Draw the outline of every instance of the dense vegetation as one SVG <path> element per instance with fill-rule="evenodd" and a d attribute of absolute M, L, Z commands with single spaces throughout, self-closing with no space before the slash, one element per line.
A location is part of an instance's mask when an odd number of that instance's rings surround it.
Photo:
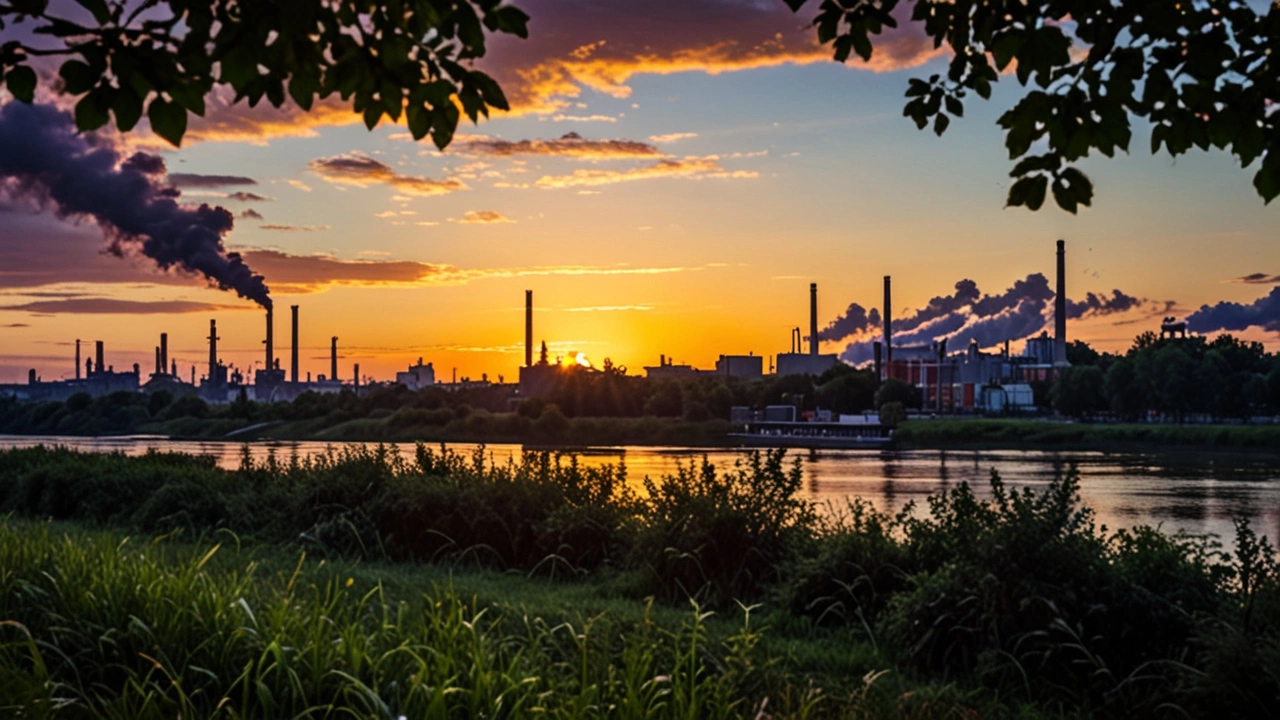
<path fill-rule="evenodd" d="M 1266 352 L 1262 343 L 1242 341 L 1224 333 L 1211 341 L 1203 337 L 1161 339 L 1151 332 L 1140 335 L 1124 355 L 1100 354 L 1079 341 L 1068 347 L 1072 365 L 1053 386 L 1049 396 L 1054 409 L 1067 416 L 1085 418 L 1108 416 L 1129 421 L 1155 416 L 1167 421 L 1181 422 L 1193 417 L 1216 420 L 1244 420 L 1253 416 L 1280 412 L 1280 356 Z"/>
<path fill-rule="evenodd" d="M 963 485 L 929 499 L 929 514 L 885 515 L 856 500 L 840 512 L 820 513 L 796 497 L 801 478 L 780 453 L 748 456 L 731 469 L 694 465 L 671 477 L 630 482 L 623 468 L 583 469 L 570 458 L 534 452 L 506 465 L 421 447 L 410 459 L 379 449 L 354 449 L 306 460 L 258 463 L 227 472 L 200 458 L 156 453 L 138 459 L 42 449 L 0 452 L 0 509 L 12 516 L 0 533 L 0 619 L 18 622 L 0 630 L 0 677 L 8 708 L 23 716 L 292 716 L 305 707 L 322 716 L 339 709 L 374 717 L 466 715 L 649 716 L 915 717 L 1032 716 L 1073 717 L 1265 717 L 1280 712 L 1280 576 L 1272 547 L 1241 522 L 1232 552 L 1221 552 L 1210 539 L 1166 535 L 1147 527 L 1107 534 L 1079 504 L 1074 473 L 1038 493 L 1008 489 L 994 476 L 990 502 Z M 477 600 L 414 579 L 434 565 L 474 578 L 474 566 L 504 572 L 490 588 L 509 604 L 491 616 Z M 115 530 L 60 538 L 57 528 L 33 531 L 27 516 L 98 528 L 210 538 L 194 547 L 119 543 Z M 573 619 L 575 601 L 614 596 L 612 609 Z M 512 592 L 549 598 L 550 611 L 511 610 Z M 684 610 L 690 598 L 726 617 L 720 625 Z M 287 569 L 301 551 L 331 563 Z M 210 552 L 213 541 L 249 550 Z M 264 553 L 263 570 L 245 554 Z M 739 608 L 755 605 L 747 626 Z"/>

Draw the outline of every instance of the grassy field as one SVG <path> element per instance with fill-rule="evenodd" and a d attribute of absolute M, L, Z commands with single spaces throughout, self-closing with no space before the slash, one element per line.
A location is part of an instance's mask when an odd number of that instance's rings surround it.
<path fill-rule="evenodd" d="M 908 421 L 895 431 L 895 446 L 906 449 L 941 448 L 955 447 L 1016 449 L 1027 448 L 1057 448 L 1111 450 L 1134 450 L 1189 447 L 1252 450 L 1280 451 L 1280 425 L 1089 424 L 1026 419 L 931 419 Z"/>
<path fill-rule="evenodd" d="M 422 447 L 411 457 L 358 447 L 294 462 L 254 464 L 226 472 L 204 458 L 156 453 L 137 458 L 37 449 L 0 452 L 0 694 L 0 716 L 89 718 L 210 717 L 790 717 L 837 718 L 1114 717 L 1272 717 L 1280 713 L 1280 573 L 1273 548 L 1243 523 L 1227 552 L 1208 539 L 1168 536 L 1147 527 L 1107 534 L 1096 528 L 1071 473 L 1039 492 L 1010 490 L 994 477 L 988 502 L 963 485 L 930 498 L 928 517 L 883 515 L 856 501 L 838 516 L 819 515 L 798 497 L 800 473 L 781 453 L 754 455 L 729 469 L 694 463 L 633 493 L 622 469 L 584 469 L 570 458 L 535 452 L 503 465 Z"/>
<path fill-rule="evenodd" d="M 468 568 L 418 567 L 317 560 L 276 547 L 244 547 L 229 533 L 189 543 L 172 537 L 132 538 L 119 533 L 9 519 L 0 527 L 0 713 L 7 717 L 209 718 L 279 717 L 445 718 L 460 717 L 653 718 L 804 717 L 965 717 L 994 704 L 950 682 L 928 683 L 885 671 L 890 661 L 846 629 L 786 636 L 765 626 L 767 614 L 757 606 L 718 613 L 688 605 L 682 609 L 619 596 L 607 580 L 566 584 Z"/>

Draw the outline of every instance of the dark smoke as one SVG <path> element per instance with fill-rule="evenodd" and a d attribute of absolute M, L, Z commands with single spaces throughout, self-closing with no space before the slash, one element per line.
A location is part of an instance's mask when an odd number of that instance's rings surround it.
<path fill-rule="evenodd" d="M 1270 331 L 1280 332 L 1280 287 L 1276 287 L 1269 294 L 1248 305 L 1232 302 L 1220 302 L 1213 306 L 1205 305 L 1187 318 L 1187 330 L 1199 333 L 1207 333 L 1219 331 L 1241 331 L 1251 327 L 1257 327 Z"/>
<path fill-rule="evenodd" d="M 1144 300 L 1128 295 L 1118 289 L 1114 289 L 1111 296 L 1088 293 L 1083 301 L 1067 300 L 1067 318 L 1076 319 L 1088 316 L 1106 315 L 1128 311 L 1143 304 Z"/>
<path fill-rule="evenodd" d="M 868 311 L 857 303 L 851 303 L 843 315 L 839 316 L 824 329 L 818 332 L 820 341 L 838 341 L 880 326 L 881 320 L 879 310 L 874 308 Z"/>
<path fill-rule="evenodd" d="M 161 158 L 138 153 L 121 164 L 119 153 L 77 133 L 70 115 L 52 107 L 11 102 L 0 109 L 0 186 L 8 195 L 32 198 L 53 208 L 60 217 L 77 216 L 93 218 L 109 240 L 111 251 L 121 255 L 126 247 L 135 247 L 165 270 L 176 267 L 205 276 L 210 283 L 270 308 L 272 299 L 262 277 L 253 273 L 237 253 L 226 251 L 222 238 L 234 227 L 231 213 L 220 207 L 180 205 L 176 200 L 178 190 L 158 184 L 164 169 Z"/>
<path fill-rule="evenodd" d="M 1017 281 L 1002 294 L 982 295 L 973 281 L 965 279 L 955 284 L 955 294 L 932 298 L 925 308 L 894 322 L 894 346 L 928 345 L 945 338 L 951 351 L 961 350 L 973 342 L 984 348 L 1000 345 L 1007 340 L 1020 340 L 1039 333 L 1049 325 L 1052 317 L 1051 303 L 1056 295 L 1044 274 L 1036 273 Z M 1087 294 L 1083 301 L 1068 301 L 1068 317 L 1074 319 L 1122 312 L 1141 305 L 1145 302 L 1115 289 L 1111 295 Z M 848 345 L 841 358 L 857 365 L 873 358 L 873 341 L 883 339 L 877 333 Z M 875 333 L 876 327 L 867 327 L 868 331 Z"/>

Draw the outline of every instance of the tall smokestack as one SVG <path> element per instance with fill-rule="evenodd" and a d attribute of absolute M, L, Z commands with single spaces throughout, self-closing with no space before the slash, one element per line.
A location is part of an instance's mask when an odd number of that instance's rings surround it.
<path fill-rule="evenodd" d="M 81 342 L 78 338 L 75 342 L 75 379 L 77 380 L 81 379 Z"/>
<path fill-rule="evenodd" d="M 526 290 L 525 335 L 525 364 L 527 368 L 533 365 L 533 290 Z"/>
<path fill-rule="evenodd" d="M 96 355 L 94 367 L 95 371 L 100 374 L 105 371 L 105 360 L 104 341 L 95 341 L 96 349 Z"/>
<path fill-rule="evenodd" d="M 167 333 L 162 333 L 160 337 L 160 366 L 158 372 L 163 375 L 167 370 L 169 365 L 168 358 L 168 348 Z"/>
<path fill-rule="evenodd" d="M 884 338 L 884 362 L 887 366 L 892 360 L 892 314 L 891 291 L 891 275 L 884 276 L 883 330 Z"/>
<path fill-rule="evenodd" d="M 1055 303 L 1055 331 L 1054 362 L 1055 366 L 1062 367 L 1067 365 L 1066 348 L 1066 319 L 1067 314 L 1065 278 L 1065 241 L 1060 239 L 1057 243 L 1057 283 Z"/>
<path fill-rule="evenodd" d="M 338 380 L 338 351 L 337 347 L 338 337 L 334 335 L 331 339 L 331 367 L 330 380 Z"/>
<path fill-rule="evenodd" d="M 817 283 L 810 283 L 810 356 L 817 356 L 819 353 L 818 329 L 817 310 Z"/>
<path fill-rule="evenodd" d="M 216 329 L 216 319 L 210 319 L 209 350 L 209 366 L 207 378 L 210 385 L 212 385 L 216 382 L 217 372 L 217 343 L 218 339 Z"/>
<path fill-rule="evenodd" d="M 877 381 L 883 380 L 882 373 L 882 343 L 879 341 L 874 341 L 873 344 L 874 370 Z"/>
<path fill-rule="evenodd" d="M 265 361 L 264 370 L 269 371 L 274 369 L 274 351 L 273 328 L 273 311 L 271 307 L 267 307 L 266 312 L 265 356 Z"/>
<path fill-rule="evenodd" d="M 299 306 L 291 305 L 292 316 L 291 381 L 295 383 L 299 382 L 299 351 L 298 347 L 299 337 L 299 322 L 298 317 Z"/>
<path fill-rule="evenodd" d="M 360 383 L 360 367 L 359 363 L 354 365 L 353 380 L 353 387 L 358 390 Z"/>

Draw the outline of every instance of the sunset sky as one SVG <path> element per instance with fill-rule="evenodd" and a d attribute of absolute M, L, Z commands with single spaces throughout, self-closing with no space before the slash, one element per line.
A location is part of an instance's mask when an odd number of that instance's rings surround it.
<path fill-rule="evenodd" d="M 557 355 L 577 351 L 640 371 L 663 355 L 706 368 L 721 354 L 787 352 L 791 327 L 807 327 L 808 283 L 818 282 L 823 327 L 853 303 L 879 307 L 882 275 L 893 275 L 895 315 L 904 317 L 967 278 L 992 295 L 1037 272 L 1053 278 L 1054 240 L 1067 240 L 1069 298 L 1116 291 L 1141 301 L 1125 312 L 1089 315 L 1069 323 L 1070 336 L 1117 351 L 1166 315 L 1186 316 L 1206 303 L 1254 303 L 1270 293 L 1280 271 L 1280 247 L 1273 239 L 1277 216 L 1253 191 L 1250 174 L 1223 153 L 1151 157 L 1147 128 L 1136 126 L 1131 155 L 1082 163 L 1095 184 L 1095 204 L 1075 217 L 1048 205 L 1039 212 L 1003 208 L 1010 166 L 996 119 L 1023 91 L 1012 77 L 1003 78 L 990 102 L 974 101 L 942 139 L 917 129 L 901 112 L 908 78 L 937 73 L 946 60 L 909 29 L 892 36 L 870 63 L 835 64 L 781 0 L 526 0 L 515 3 L 531 14 L 530 40 L 502 39 L 481 64 L 506 90 L 514 109 L 476 126 L 466 123 L 444 153 L 387 122 L 371 132 L 336 105 L 309 114 L 214 104 L 176 152 L 140 130 L 128 142 L 160 152 L 185 201 L 221 204 L 238 216 L 225 242 L 266 279 L 276 306 L 277 355 L 288 365 L 288 305 L 300 305 L 304 372 L 327 373 L 329 337 L 339 336 L 342 376 L 357 362 L 365 375 L 386 379 L 421 356 L 439 375 L 514 379 L 523 357 L 523 290 L 536 294 L 535 335 Z M 23 381 L 32 366 L 47 380 L 72 376 L 74 339 L 106 341 L 108 361 L 119 370 L 138 362 L 148 372 L 160 332 L 167 332 L 182 374 L 205 362 L 208 320 L 218 319 L 223 360 L 246 370 L 261 362 L 262 316 L 256 305 L 191 277 L 157 272 L 146 258 L 109 256 L 97 225 L 40 212 L 24 199 L 0 202 L 0 382 Z M 1275 332 L 1255 326 L 1239 334 L 1280 349 Z M 824 351 L 841 352 L 854 338 L 824 344 Z"/>

